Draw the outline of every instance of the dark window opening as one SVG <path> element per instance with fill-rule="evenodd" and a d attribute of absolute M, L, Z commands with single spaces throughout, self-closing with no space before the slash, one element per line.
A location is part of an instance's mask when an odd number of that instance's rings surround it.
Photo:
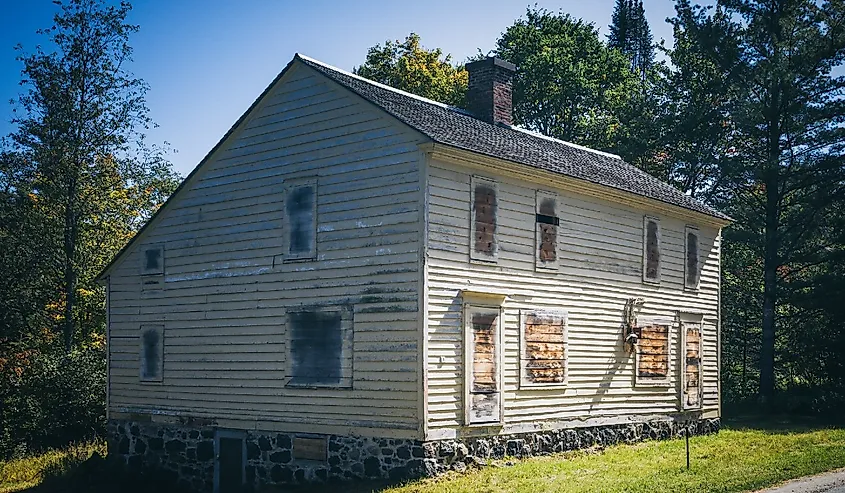
<path fill-rule="evenodd" d="M 659 271 L 660 257 L 658 231 L 659 226 L 657 222 L 652 220 L 648 220 L 646 228 L 646 268 L 645 275 L 648 280 L 659 280 Z"/>
<path fill-rule="evenodd" d="M 697 234 L 691 231 L 687 231 L 686 248 L 686 287 L 695 288 L 698 286 L 699 278 L 699 263 L 698 240 Z"/>
<path fill-rule="evenodd" d="M 291 190 L 286 201 L 286 210 L 289 220 L 289 253 L 294 254 L 307 254 L 312 252 L 315 232 L 314 229 L 314 215 L 315 195 L 313 186 L 303 186 Z"/>
<path fill-rule="evenodd" d="M 475 228 L 474 251 L 489 256 L 495 256 L 495 237 L 497 222 L 497 205 L 496 192 L 494 187 L 488 184 L 479 184 L 475 186 L 474 205 L 474 220 Z"/>
<path fill-rule="evenodd" d="M 162 333 L 160 329 L 156 328 L 144 329 L 142 333 L 141 356 L 141 378 L 144 380 L 156 381 L 161 380 L 162 372 L 162 346 Z"/>
<path fill-rule="evenodd" d="M 343 376 L 342 360 L 343 342 L 340 312 L 298 312 L 289 314 L 289 322 L 291 333 L 290 343 L 291 371 L 289 385 L 339 385 Z"/>
<path fill-rule="evenodd" d="M 537 254 L 540 262 L 545 263 L 555 262 L 557 253 L 557 231 L 559 224 L 559 219 L 556 215 L 556 200 L 552 198 L 543 198 L 540 202 L 538 207 L 539 211 L 536 215 L 536 220 L 539 231 L 539 242 Z"/>
<path fill-rule="evenodd" d="M 159 249 L 149 249 L 145 251 L 145 266 L 146 270 L 153 270 L 157 271 L 160 270 L 161 250 Z"/>

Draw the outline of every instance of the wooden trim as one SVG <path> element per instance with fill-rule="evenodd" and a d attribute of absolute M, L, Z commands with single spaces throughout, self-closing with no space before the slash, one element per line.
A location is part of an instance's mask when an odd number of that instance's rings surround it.
<path fill-rule="evenodd" d="M 464 375 L 463 403 L 464 411 L 464 426 L 473 427 L 486 427 L 504 424 L 504 416 L 503 359 L 503 311 L 501 306 L 465 303 L 462 312 L 463 341 L 464 345 L 463 371 Z M 471 401 L 473 378 L 473 335 L 470 316 L 473 312 L 497 313 L 495 338 L 496 344 L 494 357 L 496 364 L 495 372 L 497 387 L 498 420 L 484 421 L 473 421 L 471 413 Z"/>
<path fill-rule="evenodd" d="M 721 261 L 722 247 L 722 234 L 721 229 L 717 233 L 716 237 L 719 243 L 718 269 L 717 288 L 717 307 L 716 330 L 717 346 L 716 351 L 717 367 L 717 380 L 716 384 L 717 392 L 717 397 L 718 415 L 722 416 L 722 401 L 721 397 L 722 383 L 721 377 L 722 375 L 722 369 L 721 365 L 722 361 L 721 355 L 722 349 L 722 336 L 721 332 L 722 326 L 722 309 L 721 305 L 722 297 L 722 289 L 721 285 L 722 277 L 722 265 Z"/>
<path fill-rule="evenodd" d="M 110 311 L 111 305 L 110 301 L 111 291 L 111 275 L 105 278 L 105 315 L 106 319 L 105 323 L 106 355 L 106 405 L 105 409 L 106 415 L 106 423 L 111 417 L 110 406 L 111 384 L 111 336 Z"/>
<path fill-rule="evenodd" d="M 420 280 L 418 290 L 419 305 L 418 336 L 418 357 L 419 361 L 418 374 L 419 389 L 417 397 L 419 401 L 418 408 L 420 423 L 420 439 L 424 440 L 428 432 L 428 417 L 429 413 L 428 396 L 428 333 L 429 309 L 428 264 L 427 260 L 429 231 L 428 226 L 429 204 L 429 184 L 428 175 L 430 155 L 421 151 L 419 171 L 420 175 L 420 189 L 421 193 L 420 202 L 421 207 L 419 225 L 419 258 Z"/>
<path fill-rule="evenodd" d="M 526 165 L 513 162 L 442 144 L 426 143 L 419 147 L 431 152 L 434 158 L 462 165 L 489 173 L 492 168 L 502 174 L 547 187 L 551 185 L 557 188 L 603 199 L 656 213 L 664 214 L 668 216 L 719 228 L 729 225 L 732 221 L 716 217 L 629 192 L 571 177 Z"/>

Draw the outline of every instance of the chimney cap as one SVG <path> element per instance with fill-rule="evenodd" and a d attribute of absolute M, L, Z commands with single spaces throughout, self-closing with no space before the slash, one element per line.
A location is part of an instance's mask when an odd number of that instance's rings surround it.
<path fill-rule="evenodd" d="M 487 58 L 468 63 L 465 65 L 465 69 L 469 71 L 490 66 L 499 67 L 511 72 L 516 72 L 516 66 L 512 63 L 497 57 L 487 57 Z"/>

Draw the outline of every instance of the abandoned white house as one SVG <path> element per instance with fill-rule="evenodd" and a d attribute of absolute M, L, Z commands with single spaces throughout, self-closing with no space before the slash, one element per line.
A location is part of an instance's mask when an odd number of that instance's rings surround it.
<path fill-rule="evenodd" d="M 468 110 L 454 108 L 380 85 L 298 54 L 99 277 L 108 289 L 108 412 L 111 454 L 133 465 L 148 464 L 168 469 L 196 487 L 224 491 L 265 484 L 344 478 L 428 475 L 482 458 L 545 453 L 594 444 L 669 436 L 689 421 L 699 433 L 718 429 L 720 410 L 719 373 L 720 232 L 730 219 L 612 155 L 534 134 L 511 125 L 511 64 L 492 58 L 469 64 Z"/>

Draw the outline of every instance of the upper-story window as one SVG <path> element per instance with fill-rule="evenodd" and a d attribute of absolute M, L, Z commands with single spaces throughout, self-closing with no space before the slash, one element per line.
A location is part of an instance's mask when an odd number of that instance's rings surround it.
<path fill-rule="evenodd" d="M 311 260 L 316 258 L 316 236 L 317 214 L 316 208 L 317 188 L 317 180 L 299 180 L 289 183 L 285 188 L 285 211 L 286 250 L 285 260 Z"/>
<path fill-rule="evenodd" d="M 498 256 L 497 229 L 498 201 L 497 203 L 498 187 L 496 182 L 484 178 L 473 176 L 471 180 L 471 232 L 470 259 L 495 262 Z"/>
<path fill-rule="evenodd" d="M 643 238 L 643 281 L 651 283 L 659 283 L 661 276 L 660 222 L 658 218 L 646 216 L 644 217 Z"/>
<path fill-rule="evenodd" d="M 684 277 L 685 281 L 685 288 L 694 290 L 698 289 L 700 280 L 699 234 L 698 229 L 692 226 L 685 227 L 685 273 Z"/>
<path fill-rule="evenodd" d="M 160 244 L 158 245 L 146 245 L 141 248 L 141 271 L 142 275 L 163 275 L 164 271 L 164 246 Z"/>
<path fill-rule="evenodd" d="M 559 201 L 557 195 L 552 193 L 537 191 L 536 196 L 535 212 L 536 228 L 535 234 L 536 238 L 535 249 L 535 264 L 537 268 L 550 269 L 556 269 L 558 265 L 558 251 L 557 253 L 558 239 L 559 219 L 557 211 Z"/>

